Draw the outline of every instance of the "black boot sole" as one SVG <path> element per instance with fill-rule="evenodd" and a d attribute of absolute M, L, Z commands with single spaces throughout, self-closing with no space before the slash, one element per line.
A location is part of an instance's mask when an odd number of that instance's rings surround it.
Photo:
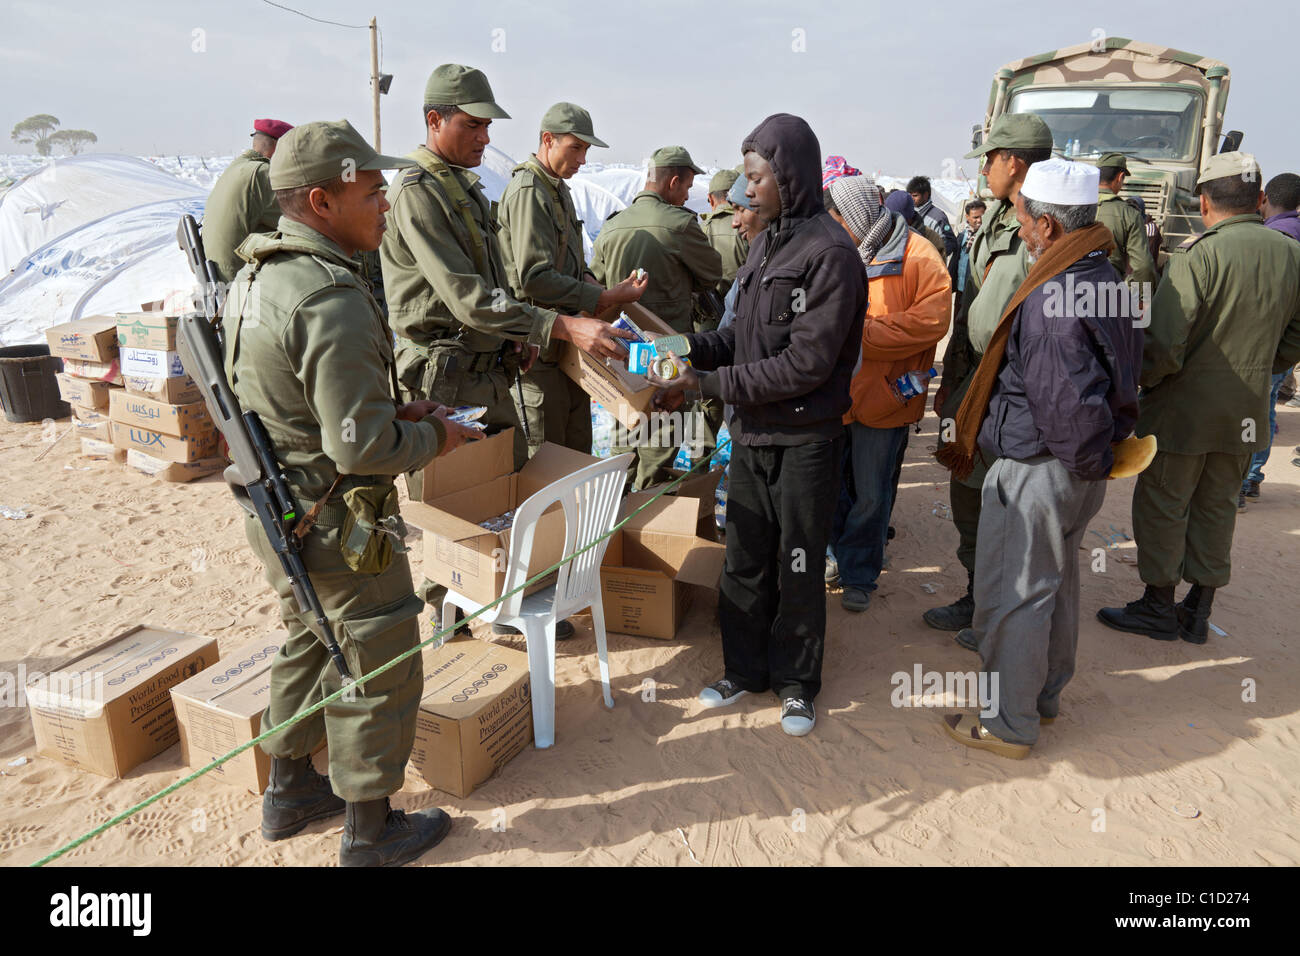
<path fill-rule="evenodd" d="M 1121 625 L 1107 618 L 1103 613 L 1104 609 L 1098 611 L 1096 616 L 1099 621 L 1111 629 L 1122 632 L 1136 634 L 1158 641 L 1176 641 L 1179 637 L 1179 631 L 1154 631 L 1148 628 L 1138 628 Z"/>
<path fill-rule="evenodd" d="M 279 828 L 269 829 L 264 823 L 261 827 L 261 836 L 269 842 L 275 842 L 292 837 L 314 822 L 343 814 L 346 808 L 346 803 L 340 799 L 337 809 L 322 809 L 303 819 Z"/>

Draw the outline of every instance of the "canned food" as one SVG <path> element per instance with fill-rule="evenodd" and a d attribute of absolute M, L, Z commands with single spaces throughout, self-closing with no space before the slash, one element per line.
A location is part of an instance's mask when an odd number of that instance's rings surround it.
<path fill-rule="evenodd" d="M 659 357 L 654 360 L 653 366 L 656 376 L 664 380 L 670 380 L 676 378 L 682 373 L 683 369 L 681 365 L 677 359 L 669 357 Z"/>

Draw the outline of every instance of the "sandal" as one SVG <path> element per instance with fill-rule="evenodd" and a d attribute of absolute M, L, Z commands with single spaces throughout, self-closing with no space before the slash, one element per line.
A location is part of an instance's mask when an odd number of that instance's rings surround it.
<path fill-rule="evenodd" d="M 987 751 L 1009 759 L 1023 759 L 1028 756 L 1030 749 L 1029 745 L 1017 744 L 1002 740 L 985 729 L 974 714 L 953 714 L 943 717 L 944 727 L 949 736 L 966 746 Z"/>

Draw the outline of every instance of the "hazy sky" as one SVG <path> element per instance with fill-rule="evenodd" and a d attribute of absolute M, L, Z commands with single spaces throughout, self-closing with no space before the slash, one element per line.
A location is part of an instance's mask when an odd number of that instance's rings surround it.
<path fill-rule="evenodd" d="M 1295 20 L 1294 0 L 1242 5 L 1226 16 L 1222 3 L 1194 0 L 1172 3 L 1073 4 L 1069 11 L 1051 2 L 909 3 L 638 0 L 449 3 L 375 0 L 365 6 L 333 0 L 285 0 L 285 4 L 322 18 L 363 25 L 375 14 L 383 34 L 383 71 L 395 74 L 391 93 L 382 99 L 384 151 L 406 152 L 423 140 L 420 111 L 424 82 L 434 65 L 452 60 L 483 68 L 510 119 L 492 124 L 493 144 L 519 159 L 534 147 L 540 115 L 553 101 L 570 100 L 588 107 L 609 150 L 591 149 L 590 160 L 638 162 L 661 144 L 684 143 L 702 165 L 734 165 L 743 136 L 770 112 L 789 111 L 809 119 L 825 153 L 839 153 L 864 170 L 936 175 L 969 148 L 971 125 L 983 119 L 993 71 L 1012 59 L 1092 39 L 1095 31 L 1167 45 L 1225 61 L 1233 71 L 1226 125 L 1246 132 L 1244 148 L 1256 152 L 1266 175 L 1300 168 L 1294 101 L 1297 83 L 1288 33 L 1273 28 Z M 0 122 L 5 132 L 30 113 L 53 113 L 68 128 L 89 128 L 99 135 L 98 151 L 227 155 L 246 147 L 252 117 L 271 116 L 293 123 L 345 117 L 371 135 L 368 31 L 315 23 L 255 0 L 0 0 Z M 31 151 L 6 139 L 0 152 Z"/>

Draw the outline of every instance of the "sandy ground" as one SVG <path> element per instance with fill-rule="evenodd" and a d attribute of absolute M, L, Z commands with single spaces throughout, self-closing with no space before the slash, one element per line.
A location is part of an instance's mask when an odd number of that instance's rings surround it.
<path fill-rule="evenodd" d="M 1225 632 L 1201 647 L 1112 633 L 1093 620 L 1094 610 L 1140 594 L 1131 541 L 1108 551 L 1104 573 L 1084 567 L 1078 672 L 1063 696 L 1064 713 L 1024 762 L 961 749 L 940 732 L 936 708 L 890 706 L 893 673 L 970 670 L 978 659 L 920 621 L 924 608 L 956 599 L 965 585 L 945 504 L 944 474 L 929 458 L 938 422 L 928 415 L 909 449 L 886 572 L 866 614 L 848 615 L 832 593 L 818 727 L 804 740 L 782 735 L 774 697 L 753 697 L 725 712 L 701 710 L 694 695 L 722 671 L 713 595 L 701 591 L 676 641 L 611 636 L 615 710 L 604 709 L 588 623 L 558 652 L 557 746 L 544 752 L 529 748 L 465 800 L 434 791 L 401 793 L 394 802 L 408 809 L 440 804 L 454 814 L 455 830 L 424 862 L 488 864 L 1297 864 L 1300 848 L 1300 647 L 1293 629 L 1300 616 L 1300 470 L 1289 463 L 1300 436 L 1300 411 L 1284 408 L 1263 494 L 1237 521 L 1233 583 L 1216 600 L 1213 622 Z M 82 460 L 73 438 L 62 441 L 40 463 L 41 426 L 0 424 L 0 505 L 25 507 L 31 518 L 0 521 L 0 598 L 10 624 L 0 635 L 0 670 L 49 669 L 141 621 L 214 636 L 223 650 L 278 627 L 275 601 L 243 539 L 233 500 L 217 476 L 187 485 L 167 485 L 113 463 Z M 259 837 L 259 798 L 205 777 L 63 858 L 74 864 L 332 865 L 339 841 L 332 820 L 276 845 Z M 116 781 L 78 771 L 37 755 L 26 708 L 0 709 L 0 861 L 28 863 L 185 775 L 177 746 Z M 1089 548 L 1130 529 L 1131 481 L 1111 486 Z M 655 701 L 642 699 L 645 679 L 655 681 Z"/>

